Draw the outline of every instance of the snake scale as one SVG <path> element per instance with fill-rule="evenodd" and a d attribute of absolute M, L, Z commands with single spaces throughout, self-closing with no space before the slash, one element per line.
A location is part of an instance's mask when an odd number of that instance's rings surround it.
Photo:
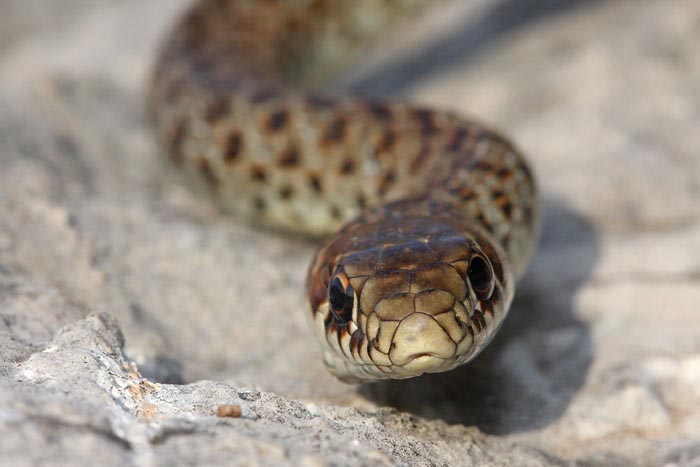
<path fill-rule="evenodd" d="M 323 93 L 318 85 L 338 71 L 348 56 L 377 39 L 401 18 L 420 11 L 431 0 L 201 0 L 189 8 L 167 39 L 155 67 L 149 104 L 157 129 L 178 172 L 192 185 L 204 190 L 224 210 L 256 224 L 325 237 L 310 266 L 307 278 L 308 318 L 322 348 L 324 362 L 334 375 L 346 382 L 407 378 L 451 369 L 472 359 L 487 345 L 503 322 L 513 297 L 515 284 L 533 251 L 538 229 L 538 204 L 534 179 L 524 159 L 508 140 L 491 129 L 449 113 L 393 101 Z"/>

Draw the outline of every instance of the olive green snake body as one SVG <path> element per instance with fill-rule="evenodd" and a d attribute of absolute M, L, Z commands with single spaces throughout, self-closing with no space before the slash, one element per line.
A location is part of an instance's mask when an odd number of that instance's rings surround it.
<path fill-rule="evenodd" d="M 475 357 L 491 339 L 505 318 L 514 293 L 515 281 L 521 276 L 534 247 L 538 223 L 538 201 L 533 177 L 523 157 L 506 138 L 486 127 L 451 114 L 395 101 L 369 100 L 353 96 L 324 95 L 314 90 L 318 77 L 331 74 L 349 53 L 377 38 L 403 16 L 419 10 L 428 0 L 201 0 L 188 10 L 166 41 L 155 68 L 150 104 L 156 127 L 175 166 L 190 184 L 203 187 L 222 209 L 257 224 L 326 237 L 312 261 L 307 278 L 308 316 L 329 370 L 344 381 L 367 381 L 390 378 L 401 379 L 451 369 Z"/>

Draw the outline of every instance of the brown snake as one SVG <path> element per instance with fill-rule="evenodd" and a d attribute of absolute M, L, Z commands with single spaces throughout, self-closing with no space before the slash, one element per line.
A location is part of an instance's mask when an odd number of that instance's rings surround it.
<path fill-rule="evenodd" d="M 330 372 L 345 381 L 403 378 L 449 370 L 472 359 L 485 347 L 503 322 L 513 297 L 515 281 L 521 276 L 534 247 L 538 221 L 538 202 L 533 178 L 522 156 L 504 137 L 485 127 L 450 114 L 396 102 L 368 100 L 356 97 L 323 95 L 311 88 L 337 68 L 341 59 L 377 37 L 406 13 L 414 12 L 429 0 L 205 0 L 195 3 L 169 37 L 156 66 L 150 102 L 156 126 L 176 166 L 189 182 L 206 190 L 222 209 L 256 223 L 318 236 L 331 234 L 315 254 L 307 277 L 308 314 Z"/>

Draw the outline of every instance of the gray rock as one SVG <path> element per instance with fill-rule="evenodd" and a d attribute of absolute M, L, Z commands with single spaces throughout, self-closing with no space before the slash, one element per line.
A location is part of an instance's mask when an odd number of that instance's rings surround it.
<path fill-rule="evenodd" d="M 258 232 L 221 214 L 174 181 L 150 131 L 143 106 L 145 85 L 157 44 L 185 1 L 59 2 L 0 0 L 0 293 L 0 454 L 7 465 L 170 465 L 174 464 L 307 465 L 700 465 L 700 286 L 700 133 L 700 54 L 700 6 L 693 3 L 620 0 L 615 2 L 545 1 L 454 2 L 439 9 L 385 50 L 384 57 L 353 74 L 350 87 L 372 93 L 389 93 L 474 115 L 503 127 L 531 157 L 543 190 L 545 221 L 540 249 L 518 292 L 512 313 L 495 341 L 477 361 L 456 371 L 407 381 L 353 387 L 337 382 L 324 369 L 303 314 L 303 278 L 314 245 L 270 232 Z M 239 418 L 217 417 L 221 405 L 240 406 Z"/>
<path fill-rule="evenodd" d="M 348 465 L 393 465 L 396 461 L 409 465 L 426 463 L 453 464 L 469 461 L 472 465 L 506 464 L 541 465 L 550 461 L 550 457 L 534 448 L 484 436 L 476 429 L 427 421 L 389 409 L 368 411 L 296 401 L 266 392 L 209 381 L 180 385 L 154 383 L 143 377 L 133 363 L 125 359 L 122 351 L 123 337 L 117 323 L 106 315 L 91 314 L 86 319 L 72 323 L 59 330 L 43 351 L 37 352 L 16 366 L 13 381 L 3 390 L 0 422 L 4 433 L 0 445 L 11 465 L 45 463 L 58 465 L 80 461 L 84 463 L 168 465 L 175 463 L 238 463 L 322 465 L 326 463 Z M 219 405 L 240 406 L 241 417 L 227 418 L 216 416 Z M 49 449 L 27 452 L 27 441 Z"/>

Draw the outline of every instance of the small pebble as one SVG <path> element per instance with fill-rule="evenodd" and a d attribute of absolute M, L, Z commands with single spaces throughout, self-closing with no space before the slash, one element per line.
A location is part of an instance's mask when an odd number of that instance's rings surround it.
<path fill-rule="evenodd" d="M 225 404 L 217 406 L 216 415 L 218 417 L 237 418 L 241 417 L 242 413 L 242 409 L 239 405 Z"/>

